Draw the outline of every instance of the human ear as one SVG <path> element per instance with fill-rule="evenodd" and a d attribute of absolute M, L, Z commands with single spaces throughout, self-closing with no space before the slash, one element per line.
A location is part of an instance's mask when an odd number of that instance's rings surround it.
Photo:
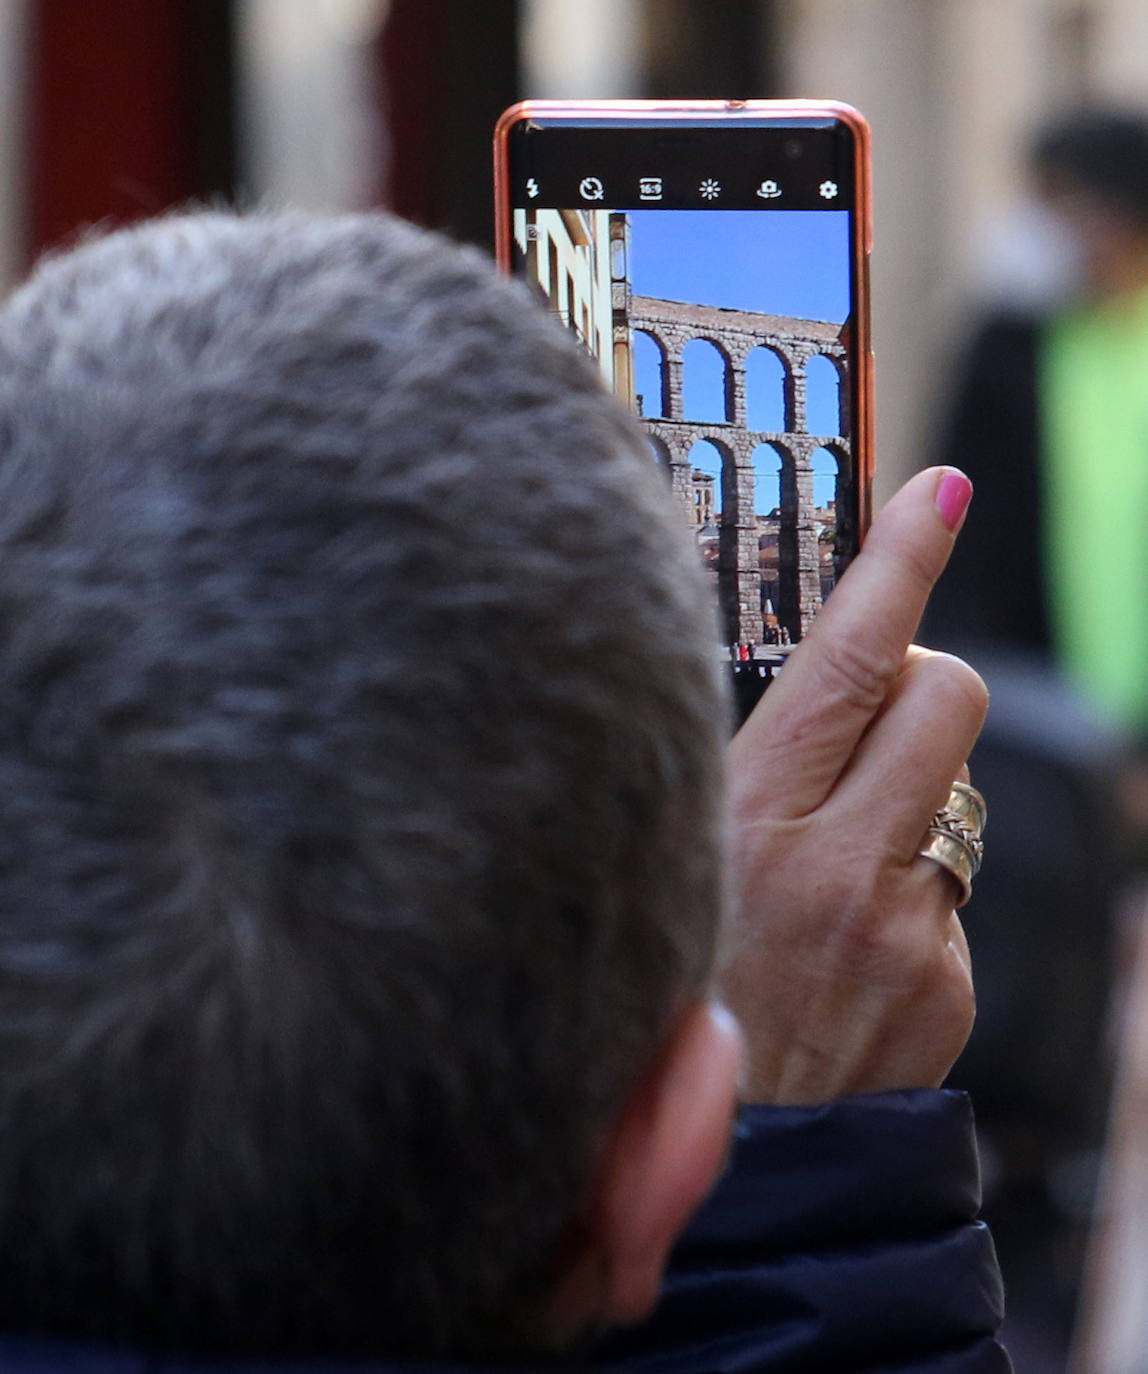
<path fill-rule="evenodd" d="M 741 1034 L 731 1014 L 717 1002 L 694 1004 L 680 1016 L 665 1051 L 637 1089 L 604 1151 L 587 1219 L 588 1237 L 597 1250 L 601 1288 L 599 1317 L 612 1325 L 641 1321 L 655 1306 L 667 1258 L 677 1237 L 715 1182 L 726 1159 L 736 1103 L 741 1057 Z"/>

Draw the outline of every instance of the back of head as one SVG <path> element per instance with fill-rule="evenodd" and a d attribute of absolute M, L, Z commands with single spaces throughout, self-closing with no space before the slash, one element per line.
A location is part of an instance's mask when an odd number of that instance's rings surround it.
<path fill-rule="evenodd" d="M 1048 189 L 1081 192 L 1144 233 L 1148 233 L 1148 114 L 1138 110 L 1099 106 L 1086 107 L 1061 115 L 1041 128 L 1032 141 L 1030 155 L 1033 168 Z"/>
<path fill-rule="evenodd" d="M 94 242 L 44 265 L 0 315 L 0 1230 L 0 1328 L 223 1351 L 473 1351 L 511 1345 L 524 1308 L 547 1278 L 603 1137 L 678 1007 L 707 980 L 719 907 L 717 687 L 711 609 L 677 516 L 632 424 L 601 391 L 594 370 L 526 297 L 471 255 L 383 216 L 238 218 L 214 214 L 170 219 Z"/>

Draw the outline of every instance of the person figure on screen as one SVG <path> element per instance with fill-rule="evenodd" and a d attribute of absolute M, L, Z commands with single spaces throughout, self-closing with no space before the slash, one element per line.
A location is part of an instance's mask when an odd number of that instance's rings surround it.
<path fill-rule="evenodd" d="M 94 240 L 45 262 L 0 311 L 0 969 L 0 1366 L 8 1374 L 54 1369 L 460 1371 L 554 1367 L 1001 1370 L 999 1273 L 978 1210 L 969 1103 L 938 1087 L 969 1031 L 974 1003 L 952 872 L 918 851 L 982 723 L 985 688 L 963 663 L 906 648 L 969 501 L 968 479 L 950 470 L 922 474 L 893 501 L 786 674 L 728 749 L 713 597 L 642 436 L 570 337 L 478 256 L 388 217 L 207 214 L 170 218 Z M 878 588 L 891 614 L 877 626 L 868 612 Z"/>

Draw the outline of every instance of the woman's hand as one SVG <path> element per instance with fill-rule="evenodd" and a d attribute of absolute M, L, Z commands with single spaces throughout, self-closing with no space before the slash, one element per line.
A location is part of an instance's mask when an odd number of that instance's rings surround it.
<path fill-rule="evenodd" d="M 748 1051 L 745 1097 L 763 1103 L 814 1103 L 853 1093 L 939 1085 L 973 1026 L 974 1002 L 967 946 L 955 910 L 957 882 L 933 861 L 918 857 L 929 823 L 963 769 L 987 709 L 986 687 L 972 668 L 952 657 L 909 646 L 933 584 L 945 565 L 969 498 L 968 480 L 952 469 L 931 469 L 914 477 L 888 505 L 809 633 L 730 746 L 730 822 L 739 917 L 722 980 L 723 996 L 742 1024 Z"/>

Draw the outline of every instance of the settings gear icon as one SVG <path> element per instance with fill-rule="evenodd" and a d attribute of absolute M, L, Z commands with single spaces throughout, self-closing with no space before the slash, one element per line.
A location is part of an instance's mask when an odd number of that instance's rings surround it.
<path fill-rule="evenodd" d="M 706 178 L 699 184 L 699 192 L 702 198 L 711 201 L 717 199 L 721 190 L 720 182 L 712 178 Z"/>
<path fill-rule="evenodd" d="M 827 180 L 822 182 L 819 188 L 819 192 L 822 198 L 829 200 L 834 199 L 838 194 L 839 188 L 837 183 L 831 180 Z"/>

